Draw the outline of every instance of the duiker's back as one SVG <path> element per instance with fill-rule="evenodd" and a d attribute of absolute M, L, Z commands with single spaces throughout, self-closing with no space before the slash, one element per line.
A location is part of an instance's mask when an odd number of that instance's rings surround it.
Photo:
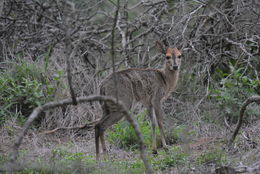
<path fill-rule="evenodd" d="M 152 100 L 156 97 L 159 99 L 163 97 L 166 86 L 165 78 L 162 72 L 158 70 L 154 69 L 129 69 L 113 73 L 109 76 L 101 83 L 100 87 L 100 91 L 101 95 L 111 96 L 117 98 L 124 103 L 126 107 L 129 108 L 136 102 L 140 102 L 146 106 L 149 105 Z M 116 79 L 116 84 L 115 82 Z"/>

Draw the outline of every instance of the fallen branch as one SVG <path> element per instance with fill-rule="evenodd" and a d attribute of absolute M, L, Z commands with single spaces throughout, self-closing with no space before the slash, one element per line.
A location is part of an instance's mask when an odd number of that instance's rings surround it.
<path fill-rule="evenodd" d="M 99 120 L 95 120 L 95 121 L 88 123 L 87 123 L 83 125 L 72 127 L 59 127 L 52 130 L 49 130 L 41 132 L 40 134 L 50 134 L 56 132 L 56 131 L 66 129 L 64 130 L 79 129 L 85 129 L 87 130 L 94 129 L 94 127 Z"/>
<path fill-rule="evenodd" d="M 237 173 L 242 174 L 259 174 L 260 172 L 260 163 L 259 161 L 249 166 L 244 165 L 240 164 L 240 165 L 236 167 L 226 166 L 222 166 L 215 169 L 215 173 L 220 174 L 239 174 Z"/>
<path fill-rule="evenodd" d="M 94 95 L 92 96 L 82 97 L 76 98 L 77 103 L 91 102 L 96 101 L 101 101 L 110 102 L 118 106 L 120 110 L 126 117 L 126 119 L 134 129 L 136 134 L 139 139 L 140 156 L 144 163 L 147 173 L 153 173 L 151 166 L 148 161 L 145 152 L 144 139 L 140 131 L 140 129 L 137 123 L 127 111 L 124 106 L 120 101 L 117 102 L 114 98 L 105 96 L 100 96 Z M 40 113 L 41 113 L 47 110 L 62 106 L 74 104 L 72 99 L 65 99 L 55 102 L 50 102 L 36 108 L 33 111 L 24 125 L 22 132 L 20 134 L 15 141 L 13 148 L 13 151 L 11 155 L 10 164 L 12 166 L 16 166 L 16 162 L 18 155 L 18 151 L 21 144 L 25 135 L 26 135 L 32 122 L 39 117 Z M 12 168 L 10 167 L 8 172 L 12 174 Z"/>
<path fill-rule="evenodd" d="M 247 100 L 246 99 L 242 105 L 241 109 L 240 110 L 240 115 L 238 123 L 236 128 L 232 136 L 229 140 L 228 145 L 231 146 L 238 133 L 240 128 L 241 128 L 243 121 L 244 112 L 245 112 L 247 106 L 251 103 L 255 102 L 259 104 L 260 104 L 260 96 L 253 96 L 249 97 Z"/>

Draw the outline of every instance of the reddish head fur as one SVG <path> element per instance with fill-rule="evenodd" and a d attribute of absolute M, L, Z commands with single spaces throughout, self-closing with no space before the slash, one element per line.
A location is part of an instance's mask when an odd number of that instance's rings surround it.
<path fill-rule="evenodd" d="M 166 56 L 172 56 L 173 53 L 176 57 L 177 57 L 181 55 L 181 52 L 176 48 L 167 48 L 166 52 Z"/>

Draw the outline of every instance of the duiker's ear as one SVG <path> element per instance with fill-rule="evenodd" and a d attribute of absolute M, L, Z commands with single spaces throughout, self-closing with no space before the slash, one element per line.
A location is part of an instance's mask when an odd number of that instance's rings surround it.
<path fill-rule="evenodd" d="M 160 41 L 156 41 L 156 46 L 159 51 L 164 54 L 166 54 L 166 50 L 162 43 Z"/>
<path fill-rule="evenodd" d="M 181 55 L 181 52 L 176 48 L 173 48 L 175 56 L 178 57 L 182 56 Z"/>

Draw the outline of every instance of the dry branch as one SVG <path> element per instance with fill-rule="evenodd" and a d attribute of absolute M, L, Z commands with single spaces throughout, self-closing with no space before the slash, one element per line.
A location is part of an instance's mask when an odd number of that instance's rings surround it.
<path fill-rule="evenodd" d="M 71 66 L 71 56 L 72 52 L 71 54 L 72 49 L 71 40 L 70 34 L 71 34 L 70 30 L 68 30 L 66 31 L 65 48 L 65 53 L 67 68 L 66 66 L 67 74 L 67 78 L 70 91 L 70 93 L 73 103 L 73 105 L 76 105 L 77 104 L 76 99 L 75 91 L 74 91 L 72 83 Z"/>
<path fill-rule="evenodd" d="M 115 42 L 114 44 L 115 31 L 117 23 L 118 17 L 120 6 L 120 1 L 118 0 L 117 3 L 117 8 L 115 13 L 114 22 L 113 20 L 113 25 L 111 33 L 111 51 L 112 67 L 114 73 L 115 71 L 115 53 L 114 46 Z M 118 100 L 118 95 L 117 80 L 115 76 L 113 79 L 116 90 L 117 88 L 116 93 L 116 100 Z"/>
<path fill-rule="evenodd" d="M 40 134 L 50 134 L 55 132 L 59 130 L 65 130 L 80 129 L 85 129 L 87 130 L 94 129 L 94 127 L 99 120 L 95 120 L 95 121 L 90 122 L 83 125 L 71 127 L 60 127 L 50 130 L 41 132 Z"/>
<path fill-rule="evenodd" d="M 226 166 L 219 167 L 215 169 L 215 173 L 220 174 L 227 174 L 225 173 L 230 174 L 239 174 L 237 173 L 244 174 L 259 174 L 260 170 L 260 162 L 257 162 L 252 165 L 248 166 L 240 164 L 240 165 L 236 167 Z"/>
<path fill-rule="evenodd" d="M 246 109 L 249 104 L 255 102 L 259 104 L 260 104 L 260 96 L 252 96 L 250 97 L 244 101 L 240 110 L 240 115 L 238 123 L 234 132 L 232 136 L 229 140 L 229 146 L 231 146 L 239 131 L 239 130 L 241 127 L 242 126 L 244 113 Z"/>
<path fill-rule="evenodd" d="M 132 117 L 127 111 L 124 106 L 120 101 L 116 101 L 114 98 L 110 97 L 93 95 L 93 96 L 82 97 L 76 98 L 77 103 L 91 102 L 96 101 L 101 101 L 110 102 L 118 106 L 122 112 L 126 117 L 127 121 L 132 125 L 138 138 L 139 138 L 140 154 L 142 160 L 143 160 L 147 173 L 153 173 L 152 169 L 149 163 L 148 162 L 145 152 L 144 140 L 139 127 L 135 120 Z M 73 104 L 73 103 L 72 99 L 65 99 L 55 102 L 50 102 L 36 108 L 33 111 L 24 125 L 22 132 L 20 134 L 15 141 L 13 148 L 13 152 L 10 160 L 11 164 L 15 164 L 16 161 L 18 156 L 18 151 L 24 137 L 27 133 L 29 129 L 30 126 L 35 119 L 39 117 L 40 113 L 44 112 L 44 111 L 52 109 L 57 107 L 69 105 Z M 14 166 L 16 165 L 12 165 L 10 166 Z"/>

